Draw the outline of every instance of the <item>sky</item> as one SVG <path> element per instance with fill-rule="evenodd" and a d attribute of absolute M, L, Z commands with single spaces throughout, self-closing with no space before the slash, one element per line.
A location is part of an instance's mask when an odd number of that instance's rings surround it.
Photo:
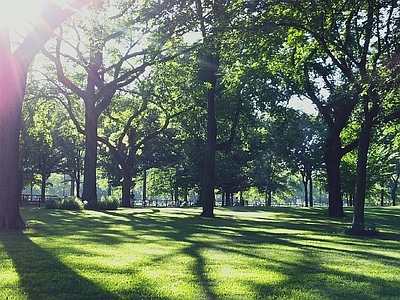
<path fill-rule="evenodd" d="M 38 19 L 43 6 L 45 2 L 53 2 L 63 6 L 64 6 L 73 1 L 69 0 L 0 0 L 0 28 L 7 28 L 13 31 L 15 31 L 22 35 L 27 32 Z"/>
<path fill-rule="evenodd" d="M 292 97 L 289 102 L 289 104 L 288 106 L 298 110 L 300 110 L 309 114 L 316 115 L 318 114 L 318 112 L 315 105 L 309 99 L 304 97 L 300 99 L 301 98 L 296 97 Z"/>
<path fill-rule="evenodd" d="M 20 31 L 28 27 L 30 22 L 33 22 L 37 20 L 44 2 L 44 0 L 0 0 L 0 28 L 8 28 L 12 30 L 16 30 Z"/>

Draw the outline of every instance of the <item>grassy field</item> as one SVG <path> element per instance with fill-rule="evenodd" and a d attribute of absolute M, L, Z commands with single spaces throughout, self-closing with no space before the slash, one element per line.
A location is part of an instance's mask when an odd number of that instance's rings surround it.
<path fill-rule="evenodd" d="M 105 212 L 48 210 L 43 208 L 22 208 L 22 214 L 30 228 L 24 231 L 0 231 L 0 299 L 180 299 L 353 299 L 400 299 L 400 207 L 370 207 L 365 211 L 368 225 L 375 224 L 381 235 L 377 237 L 351 237 L 343 234 L 351 222 L 351 211 L 347 211 L 350 216 L 343 220 L 329 219 L 323 216 L 324 208 L 286 208 L 282 207 L 260 208 L 247 207 L 229 209 L 217 208 L 215 220 L 199 217 L 200 208 L 136 208 Z"/>

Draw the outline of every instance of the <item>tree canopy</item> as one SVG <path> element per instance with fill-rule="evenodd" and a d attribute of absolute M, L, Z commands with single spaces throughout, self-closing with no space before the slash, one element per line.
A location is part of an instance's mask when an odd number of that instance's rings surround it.
<path fill-rule="evenodd" d="M 399 177 L 397 127 L 400 114 L 399 97 L 399 1 L 274 1 L 144 1 L 140 2 L 116 1 L 74 1 L 72 10 L 54 5 L 46 6 L 37 25 L 13 53 L 10 47 L 2 49 L 0 103 L 4 109 L 0 119 L 0 139 L 11 143 L 1 143 L 2 165 L 0 169 L 0 227 L 23 227 L 18 208 L 23 177 L 28 173 L 42 175 L 43 196 L 46 179 L 54 172 L 68 174 L 76 184 L 76 193 L 79 197 L 82 176 L 82 199 L 88 201 L 88 208 L 95 208 L 97 201 L 97 169 L 103 168 L 110 186 L 122 186 L 122 206 L 130 206 L 130 196 L 136 177 L 151 169 L 166 180 L 157 179 L 161 192 L 169 188 L 177 204 L 180 197 L 186 198 L 189 190 L 198 193 L 203 217 L 214 217 L 215 191 L 223 193 L 223 205 L 233 205 L 233 196 L 255 189 L 265 197 L 265 205 L 271 205 L 275 196 L 291 191 L 293 181 L 302 186 L 304 206 L 313 205 L 315 177 L 328 192 L 328 216 L 343 217 L 343 199 L 355 207 L 352 228 L 355 233 L 364 231 L 364 206 L 370 195 L 378 193 L 381 205 L 385 205 L 385 194 L 390 195 L 390 203 L 395 204 Z M 318 115 L 310 115 L 291 108 L 290 103 L 307 99 L 316 107 Z M 35 65 L 41 78 L 31 76 L 22 109 L 29 65 L 40 50 L 42 54 Z M 1 30 L 0 38 L 9 46 L 8 30 Z M 12 211 L 9 218 L 4 211 Z"/>

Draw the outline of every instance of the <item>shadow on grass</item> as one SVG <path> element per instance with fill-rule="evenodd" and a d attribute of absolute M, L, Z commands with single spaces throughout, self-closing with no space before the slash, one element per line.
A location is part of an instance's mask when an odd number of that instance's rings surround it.
<path fill-rule="evenodd" d="M 348 220 L 329 220 L 323 217 L 323 210 L 309 209 L 270 208 L 265 210 L 220 210 L 219 217 L 211 219 L 199 217 L 198 211 L 191 209 L 173 210 L 165 209 L 133 209 L 102 212 L 91 214 L 55 211 L 46 213 L 43 219 L 54 226 L 43 226 L 43 234 L 50 236 L 55 235 L 79 235 L 83 238 L 101 244 L 116 244 L 129 242 L 134 249 L 136 243 L 146 243 L 149 236 L 153 237 L 149 247 L 157 247 L 158 243 L 181 243 L 180 253 L 172 251 L 161 256 L 149 256 L 148 266 L 158 267 L 175 256 L 183 254 L 192 258 L 192 263 L 187 266 L 195 280 L 203 299 L 396 299 L 400 293 L 400 276 L 394 274 L 390 280 L 381 279 L 379 273 L 374 276 L 361 274 L 356 270 L 357 264 L 379 262 L 375 266 L 390 266 L 395 273 L 400 269 L 400 262 L 390 255 L 399 251 L 399 237 L 396 233 L 388 232 L 378 239 L 349 238 L 340 234 L 348 224 Z M 238 282 L 231 282 L 232 286 L 242 284 L 252 291 L 252 296 L 227 294 L 223 294 L 219 288 L 220 283 L 210 273 L 210 268 L 216 269 L 219 263 L 205 256 L 206 251 L 247 260 L 257 269 L 281 274 L 282 278 L 276 282 L 269 282 L 268 277 L 260 282 L 240 277 Z M 388 213 L 382 210 L 384 217 L 378 220 L 385 224 L 396 225 L 397 215 Z M 135 293 L 141 291 L 119 292 L 122 299 L 155 299 L 150 292 L 148 298 L 134 297 Z M 131 230 L 117 230 L 116 224 L 121 225 Z M 234 261 L 226 267 L 238 268 Z M 379 218 L 381 209 L 372 211 Z M 68 269 L 73 279 L 75 273 L 64 266 L 59 267 Z M 162 299 L 177 299 L 165 295 Z M 25 279 L 22 284 L 27 284 L 29 280 Z M 13 260 L 24 260 L 17 257 Z M 276 248 L 283 252 L 275 252 Z M 239 273 L 244 270 L 236 269 Z M 381 249 L 388 249 L 387 253 Z"/>
<path fill-rule="evenodd" d="M 316 299 L 320 300 L 325 299 L 339 299 L 366 300 L 399 299 L 399 279 L 387 280 L 379 278 L 379 276 L 370 276 L 352 271 L 350 270 L 360 264 L 368 258 L 365 253 L 360 262 L 354 260 L 353 264 L 345 267 L 333 268 L 329 264 L 329 259 L 317 254 L 306 247 L 299 250 L 301 254 L 302 258 L 296 261 L 292 261 L 280 262 L 278 271 L 285 275 L 286 279 L 277 284 L 271 285 L 261 284 L 254 282 L 249 282 L 257 292 L 258 299 Z M 344 259 L 343 262 L 336 262 L 338 265 L 346 264 Z"/>
<path fill-rule="evenodd" d="M 281 283 L 259 284 L 255 282 L 245 282 L 259 299 L 276 298 L 285 299 L 393 299 L 400 292 L 398 276 L 389 281 L 357 273 L 357 271 L 342 271 L 351 268 L 359 261 L 364 263 L 377 261 L 400 270 L 400 263 L 381 251 L 382 248 L 398 251 L 398 238 L 397 234 L 387 233 L 376 239 L 349 238 L 341 234 L 348 219 L 332 220 L 324 218 L 319 210 L 285 210 L 281 208 L 272 212 L 282 214 L 270 219 L 261 217 L 256 220 L 223 216 L 213 219 L 202 218 L 194 215 L 183 218 L 178 215 L 174 216 L 157 215 L 152 212 L 142 212 L 129 215 L 118 212 L 105 212 L 114 217 L 125 217 L 125 223 L 139 232 L 153 233 L 160 238 L 172 241 L 189 243 L 182 251 L 193 258 L 195 262 L 192 267 L 192 272 L 207 299 L 225 299 L 218 293 L 214 279 L 209 276 L 207 263 L 201 252 L 206 249 L 259 261 L 257 264 L 286 277 Z M 258 247 L 263 244 L 271 245 L 297 253 L 294 259 L 284 257 L 284 253 L 269 257 L 258 254 Z M 332 255 L 343 257 L 343 261 L 335 262 L 328 261 Z M 337 263 L 350 265 L 336 269 L 331 266 Z M 324 237 L 337 236 L 331 241 Z M 201 241 L 195 239 L 199 236 L 204 236 Z M 258 227 L 261 230 L 250 230 Z M 237 295 L 243 299 L 244 295 Z M 343 245 L 337 250 L 338 245 Z M 396 242 L 395 246 L 390 242 Z"/>
<path fill-rule="evenodd" d="M 0 232 L 0 243 L 2 243 L 8 255 L 12 260 L 15 268 L 19 276 L 20 285 L 22 290 L 29 300 L 71 299 L 118 299 L 116 296 L 102 289 L 102 287 L 81 276 L 62 263 L 54 256 L 31 241 L 23 232 L 14 230 Z"/>

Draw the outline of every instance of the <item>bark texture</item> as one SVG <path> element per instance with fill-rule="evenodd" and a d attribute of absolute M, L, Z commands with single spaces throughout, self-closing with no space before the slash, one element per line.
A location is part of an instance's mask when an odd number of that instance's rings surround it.
<path fill-rule="evenodd" d="M 219 56 L 216 54 L 209 54 L 206 58 L 206 74 L 208 81 L 207 81 L 210 85 L 207 94 L 207 136 L 205 154 L 202 194 L 203 200 L 203 208 L 201 216 L 206 217 L 214 217 L 214 209 L 215 195 L 214 191 L 215 185 L 215 165 L 216 145 L 217 125 L 215 113 L 215 91 L 217 80 L 216 73 L 219 67 Z"/>
<path fill-rule="evenodd" d="M 21 123 L 22 109 L 22 104 L 25 92 L 27 74 L 30 65 L 36 55 L 52 35 L 53 30 L 59 26 L 79 9 L 85 5 L 86 0 L 76 0 L 71 5 L 74 9 L 63 9 L 56 4 L 52 4 L 48 3 L 44 8 L 38 23 L 26 37 L 19 47 L 12 53 L 11 51 L 9 33 L 7 29 L 0 29 L 0 140 L 0 228 L 7 228 L 23 229 L 25 225 L 20 214 L 19 208 L 19 204 L 21 200 L 22 182 L 22 176 L 19 165 L 19 139 Z"/>
<path fill-rule="evenodd" d="M 9 45 L 8 31 L 4 30 L 1 32 L 0 43 L 1 47 L 0 54 L 0 228 L 24 228 L 25 225 L 21 217 L 19 210 L 19 205 L 21 197 L 22 181 L 22 177 L 19 166 L 19 138 L 22 108 L 22 104 L 26 82 L 26 76 L 19 61 L 12 54 Z"/>

